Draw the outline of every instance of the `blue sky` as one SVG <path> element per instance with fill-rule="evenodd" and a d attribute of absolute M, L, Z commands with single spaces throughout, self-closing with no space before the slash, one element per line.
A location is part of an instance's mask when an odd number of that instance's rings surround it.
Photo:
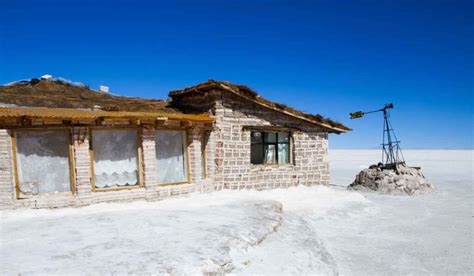
<path fill-rule="evenodd" d="M 166 98 L 168 91 L 195 84 L 211 78 L 248 85 L 265 97 L 311 113 L 318 113 L 344 123 L 355 130 L 348 134 L 330 136 L 330 148 L 377 148 L 381 142 L 382 114 L 374 114 L 358 120 L 348 120 L 348 112 L 375 109 L 393 101 L 392 121 L 404 148 L 473 148 L 473 130 L 474 44 L 473 1 L 162 1 L 16 1 L 0 0 L 0 83 L 49 74 L 83 82 L 96 89 L 101 84 L 110 86 L 112 93 L 151 98 Z"/>

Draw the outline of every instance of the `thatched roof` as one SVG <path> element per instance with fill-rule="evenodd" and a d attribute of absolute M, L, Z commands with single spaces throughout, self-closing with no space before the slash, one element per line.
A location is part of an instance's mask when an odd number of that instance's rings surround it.
<path fill-rule="evenodd" d="M 113 95 L 101 92 L 95 91 L 84 85 L 74 84 L 58 79 L 32 79 L 30 80 L 17 82 L 4 86 L 0 86 L 0 118 L 21 117 L 35 118 L 64 119 L 78 120 L 83 119 L 109 118 L 148 119 L 166 118 L 174 120 L 183 120 L 201 122 L 212 122 L 214 119 L 207 114 L 184 114 L 180 111 L 170 107 L 168 101 L 162 100 L 136 98 Z"/>
<path fill-rule="evenodd" d="M 262 106 L 266 107 L 309 122 L 329 129 L 338 133 L 350 131 L 351 129 L 340 123 L 324 117 L 318 114 L 310 114 L 299 111 L 295 109 L 279 103 L 273 102 L 262 97 L 257 93 L 248 87 L 243 85 L 238 85 L 223 81 L 208 80 L 208 81 L 197 85 L 179 90 L 171 91 L 170 94 L 171 97 L 178 97 L 181 95 L 189 93 L 205 93 L 214 90 L 218 90 L 227 91 L 239 96 L 243 97 Z"/>
<path fill-rule="evenodd" d="M 174 114 L 173 118 L 190 120 L 193 114 L 186 115 L 181 111 L 170 106 L 170 101 L 164 100 L 148 99 L 118 96 L 93 90 L 86 86 L 69 83 L 60 79 L 32 79 L 27 81 L 16 82 L 8 85 L 0 86 L 0 95 L 1 115 L 16 114 L 16 116 L 53 116 L 56 108 L 60 114 L 78 118 L 82 116 L 91 117 L 103 116 L 112 117 L 145 117 L 162 116 Z M 309 122 L 328 129 L 333 132 L 339 133 L 350 131 L 348 127 L 317 114 L 308 114 L 282 104 L 276 103 L 263 98 L 245 85 L 237 85 L 222 81 L 209 80 L 209 81 L 190 87 L 181 90 L 171 91 L 169 95 L 173 98 L 187 93 L 196 92 L 203 93 L 214 90 L 221 90 L 230 92 L 263 106 Z M 195 120 L 200 121 L 213 120 L 208 115 L 198 114 Z M 28 110 L 24 107 L 36 108 Z M 78 111 L 71 111 L 66 109 L 73 109 Z M 79 111 L 83 109 L 88 111 Z"/>
<path fill-rule="evenodd" d="M 29 107 L 69 108 L 80 109 L 98 109 L 106 111 L 148 112 L 175 113 L 181 112 L 168 106 L 170 102 L 163 100 L 147 99 L 118 96 L 113 95 L 92 90 L 88 86 L 75 85 L 59 80 L 32 79 L 29 81 L 24 81 L 3 86 L 0 86 L 0 103 L 10 105 Z"/>

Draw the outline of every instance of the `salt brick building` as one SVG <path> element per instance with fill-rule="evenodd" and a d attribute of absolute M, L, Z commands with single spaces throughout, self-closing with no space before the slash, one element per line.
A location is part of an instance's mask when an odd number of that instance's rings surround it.
<path fill-rule="evenodd" d="M 154 200 L 196 192 L 206 192 L 225 189 L 255 189 L 259 190 L 300 185 L 328 185 L 330 179 L 328 159 L 328 134 L 348 132 L 349 128 L 318 115 L 307 114 L 263 98 L 246 86 L 211 80 L 194 86 L 170 92 L 170 100 L 159 100 L 123 97 L 92 90 L 86 86 L 73 84 L 57 79 L 33 79 L 0 87 L 0 209 L 29 208 L 54 208 L 86 205 L 101 202 L 143 200 Z"/>

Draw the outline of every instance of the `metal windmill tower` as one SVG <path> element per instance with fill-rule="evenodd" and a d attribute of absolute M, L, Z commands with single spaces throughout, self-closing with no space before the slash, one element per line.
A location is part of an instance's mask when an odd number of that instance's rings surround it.
<path fill-rule="evenodd" d="M 390 117 L 389 109 L 393 109 L 393 104 L 388 103 L 381 109 L 365 112 L 360 111 L 356 112 L 350 113 L 351 119 L 360 118 L 367 114 L 379 112 L 383 112 L 384 118 L 383 134 L 382 149 L 382 163 L 384 168 L 391 169 L 397 169 L 397 165 L 404 165 L 405 161 L 400 146 L 400 142 L 397 138 L 394 131 L 389 119 Z"/>

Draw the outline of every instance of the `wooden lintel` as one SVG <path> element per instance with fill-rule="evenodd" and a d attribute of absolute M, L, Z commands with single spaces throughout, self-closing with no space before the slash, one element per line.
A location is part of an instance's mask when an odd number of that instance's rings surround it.
<path fill-rule="evenodd" d="M 208 130 L 210 130 L 214 129 L 214 124 L 212 123 L 204 123 L 204 128 Z"/>
<path fill-rule="evenodd" d="M 168 125 L 168 121 L 166 120 L 156 120 L 155 123 L 158 127 L 159 126 L 163 127 Z"/>
<path fill-rule="evenodd" d="M 30 126 L 32 125 L 32 121 L 31 119 L 26 117 L 27 116 L 23 116 L 18 119 L 18 124 L 22 126 Z"/>
<path fill-rule="evenodd" d="M 130 125 L 140 125 L 141 123 L 140 119 L 130 119 L 129 121 Z"/>
<path fill-rule="evenodd" d="M 102 117 L 100 117 L 96 119 L 95 122 L 96 126 L 101 126 L 103 124 L 104 118 Z"/>
<path fill-rule="evenodd" d="M 157 117 L 155 121 L 155 124 L 158 126 L 164 126 L 168 125 L 168 118 L 166 117 Z"/>
<path fill-rule="evenodd" d="M 181 121 L 180 124 L 182 127 L 191 127 L 193 126 L 193 122 L 189 121 Z"/>
<path fill-rule="evenodd" d="M 299 131 L 301 130 L 297 127 L 285 127 L 266 125 L 268 126 L 254 126 L 246 125 L 248 126 L 243 126 L 244 131 L 245 130 L 264 131 L 275 131 L 273 132 L 279 131 L 283 131 L 281 132 L 288 131 Z"/>
<path fill-rule="evenodd" d="M 142 124 L 141 126 L 145 129 L 153 129 L 156 127 L 152 124 Z"/>

